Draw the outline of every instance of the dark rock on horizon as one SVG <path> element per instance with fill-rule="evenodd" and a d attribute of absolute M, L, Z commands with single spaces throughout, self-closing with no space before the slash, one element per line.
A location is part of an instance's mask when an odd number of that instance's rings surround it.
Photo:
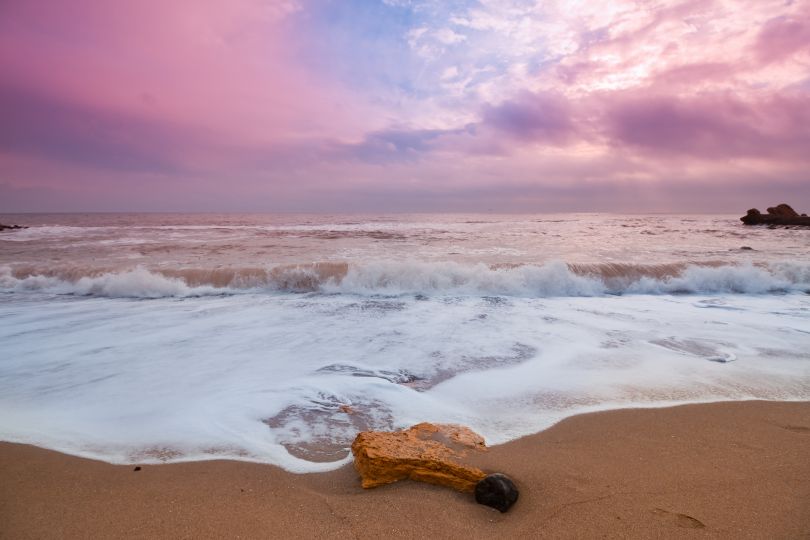
<path fill-rule="evenodd" d="M 810 218 L 804 214 L 800 215 L 788 205 L 783 203 L 773 207 L 768 208 L 766 214 L 762 214 L 758 209 L 754 208 L 748 210 L 746 215 L 739 219 L 746 225 L 760 225 L 783 226 L 793 225 L 806 226 L 810 226 Z"/>
<path fill-rule="evenodd" d="M 513 481 L 508 477 L 500 473 L 495 473 L 487 476 L 477 483 L 475 489 L 475 494 L 476 502 L 496 509 L 503 513 L 507 511 L 518 500 L 519 492 Z"/>
<path fill-rule="evenodd" d="M 17 225 L 8 225 L 0 224 L 0 231 L 10 230 L 14 230 L 27 229 L 28 227 Z"/>
<path fill-rule="evenodd" d="M 783 203 L 778 205 L 775 207 L 771 207 L 767 209 L 768 214 L 785 217 L 799 217 L 799 214 L 788 205 Z"/>

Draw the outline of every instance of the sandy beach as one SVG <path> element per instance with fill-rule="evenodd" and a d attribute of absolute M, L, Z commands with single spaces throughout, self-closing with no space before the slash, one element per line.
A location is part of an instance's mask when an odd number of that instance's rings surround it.
<path fill-rule="evenodd" d="M 243 0 L 216 2 L 0 0 L 0 488 L 0 539 L 578 539 L 810 539 L 810 0 L 454 0 Z"/>
<path fill-rule="evenodd" d="M 539 434 L 491 448 L 484 459 L 486 469 L 511 474 L 521 490 L 520 500 L 507 515 L 474 503 L 471 496 L 428 485 L 404 482 L 364 492 L 351 465 L 326 474 L 295 475 L 269 465 L 224 461 L 164 465 L 116 466 L 19 444 L 0 443 L 0 537 L 5 538 L 310 538 L 494 538 L 586 538 L 810 538 L 810 402 L 742 402 L 603 412 L 572 417 Z"/>

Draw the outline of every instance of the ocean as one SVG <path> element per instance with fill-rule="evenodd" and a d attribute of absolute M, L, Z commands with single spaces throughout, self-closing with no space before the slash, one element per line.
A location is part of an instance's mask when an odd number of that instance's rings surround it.
<path fill-rule="evenodd" d="M 600 410 L 726 400 L 810 400 L 810 229 L 743 227 L 737 216 L 577 214 L 508 215 L 474 214 L 370 215 L 160 214 L 0 215 L 0 222 L 28 225 L 28 229 L 0 233 L 0 440 L 27 443 L 115 463 L 146 463 L 228 458 L 270 463 L 298 473 L 334 469 L 350 460 L 349 445 L 359 430 L 402 428 L 423 421 L 465 424 L 495 445 L 542 430 L 571 415 Z"/>

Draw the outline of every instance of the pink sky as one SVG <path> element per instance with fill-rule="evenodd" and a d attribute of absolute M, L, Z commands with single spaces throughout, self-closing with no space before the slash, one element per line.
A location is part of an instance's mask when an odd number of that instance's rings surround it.
<path fill-rule="evenodd" d="M 0 11 L 0 211 L 587 211 L 739 211 L 786 202 L 810 212 L 810 1 L 686 0 L 590 2 L 582 0 L 297 0 L 192 2 L 82 0 L 44 3 L 5 0 Z"/>

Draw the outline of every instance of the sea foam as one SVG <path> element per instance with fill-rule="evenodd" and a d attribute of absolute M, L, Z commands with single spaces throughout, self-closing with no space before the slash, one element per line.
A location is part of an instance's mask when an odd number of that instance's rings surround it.
<path fill-rule="evenodd" d="M 0 267 L 0 289 L 7 292 L 35 291 L 86 296 L 133 298 L 188 297 L 257 292 L 316 292 L 376 295 L 422 294 L 427 295 L 497 295 L 528 298 L 596 296 L 630 294 L 685 294 L 740 293 L 753 294 L 810 291 L 810 265 L 783 262 L 766 265 L 741 264 L 599 265 L 570 265 L 558 260 L 534 266 L 530 264 L 502 266 L 440 262 L 368 261 L 361 263 L 322 263 L 272 266 L 265 269 L 233 269 L 210 271 L 198 269 L 148 269 L 142 266 L 116 271 L 100 272 L 91 270 L 85 275 L 73 268 L 63 272 L 51 269 L 41 273 L 35 270 L 13 270 L 8 266 Z"/>
<path fill-rule="evenodd" d="M 256 293 L 142 300 L 21 293 L 8 293 L 0 305 L 0 341 L 3 345 L 0 378 L 0 439 L 35 444 L 65 452 L 120 463 L 229 458 L 271 463 L 299 472 L 326 470 L 346 462 L 353 436 L 363 429 L 396 429 L 422 421 L 461 423 L 470 426 L 495 444 L 539 431 L 572 414 L 609 408 L 739 399 L 809 399 L 810 297 L 803 294 L 767 295 L 715 294 L 525 298 L 504 296 L 447 296 Z"/>

